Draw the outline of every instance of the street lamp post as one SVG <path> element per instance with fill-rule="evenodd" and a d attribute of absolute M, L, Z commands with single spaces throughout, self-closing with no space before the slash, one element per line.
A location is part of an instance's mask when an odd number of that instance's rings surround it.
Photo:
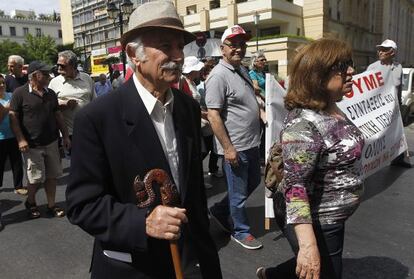
<path fill-rule="evenodd" d="M 112 1 L 108 2 L 107 7 L 107 13 L 109 18 L 113 20 L 115 25 L 116 18 L 117 20 L 118 18 L 118 22 L 120 29 L 120 36 L 124 35 L 123 34 L 123 30 L 124 24 L 126 24 L 129 18 L 129 16 L 132 12 L 133 7 L 133 3 L 129 0 L 122 0 L 119 6 L 117 7 L 115 3 Z M 122 47 L 121 53 L 121 57 L 123 65 L 123 72 L 125 78 L 126 70 L 126 56 L 123 48 Z"/>
<path fill-rule="evenodd" d="M 258 29 L 258 23 L 259 25 L 260 16 L 257 12 L 256 10 L 253 16 L 255 28 L 256 36 L 256 52 L 258 52 L 258 36 L 259 38 Z"/>
<path fill-rule="evenodd" d="M 86 66 L 86 52 L 85 37 L 86 35 L 84 30 L 81 34 L 83 42 L 83 56 L 84 54 L 83 68 L 85 72 L 87 71 Z"/>

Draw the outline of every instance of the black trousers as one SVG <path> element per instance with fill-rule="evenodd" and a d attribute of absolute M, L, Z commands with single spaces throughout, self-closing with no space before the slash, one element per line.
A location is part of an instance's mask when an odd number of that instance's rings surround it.
<path fill-rule="evenodd" d="M 218 156 L 215 152 L 214 154 L 214 145 L 213 143 L 214 139 L 214 135 L 210 135 L 212 136 L 203 136 L 203 139 L 205 144 L 206 150 L 206 152 L 203 152 L 202 157 L 203 161 L 210 152 L 209 163 L 209 172 L 214 173 L 218 170 L 218 166 L 217 164 L 218 160 Z"/>
<path fill-rule="evenodd" d="M 0 188 L 3 184 L 3 177 L 6 159 L 9 158 L 12 171 L 13 175 L 14 189 L 18 189 L 22 188 L 23 184 L 22 185 L 23 177 L 23 165 L 22 156 L 15 138 L 0 140 Z"/>
<path fill-rule="evenodd" d="M 345 223 L 341 223 L 328 225 L 322 225 L 314 224 L 313 226 L 318 245 L 319 252 L 321 257 L 321 279 L 342 279 L 342 256 L 343 248 Z M 299 249 L 298 242 L 294 230 L 293 225 L 287 225 L 283 231 L 295 255 L 295 257 L 275 267 L 266 269 L 266 277 L 270 279 L 273 278 L 296 279 L 297 277 L 295 273 L 296 263 L 296 259 Z"/>

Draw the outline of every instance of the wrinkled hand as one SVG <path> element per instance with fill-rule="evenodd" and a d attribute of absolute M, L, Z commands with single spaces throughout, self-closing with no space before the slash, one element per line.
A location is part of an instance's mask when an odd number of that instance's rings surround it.
<path fill-rule="evenodd" d="M 63 137 L 63 145 L 66 150 L 69 150 L 71 147 L 71 141 L 69 137 Z"/>
<path fill-rule="evenodd" d="M 24 152 L 28 151 L 29 147 L 28 143 L 24 138 L 22 141 L 21 139 L 18 143 L 19 150 L 22 152 Z"/>
<path fill-rule="evenodd" d="M 237 167 L 238 165 L 238 155 L 237 150 L 233 147 L 235 146 L 232 146 L 224 150 L 224 159 L 230 164 L 234 167 Z"/>
<path fill-rule="evenodd" d="M 146 219 L 146 232 L 148 236 L 159 239 L 171 240 L 175 240 L 179 239 L 181 235 L 180 228 L 183 223 L 187 223 L 188 221 L 186 214 L 186 209 L 174 207 L 160 205 L 156 207 Z"/>
<path fill-rule="evenodd" d="M 318 248 L 316 244 L 310 245 L 302 245 L 299 250 L 298 257 L 297 255 L 296 275 L 301 279 L 320 279 L 320 257 Z"/>

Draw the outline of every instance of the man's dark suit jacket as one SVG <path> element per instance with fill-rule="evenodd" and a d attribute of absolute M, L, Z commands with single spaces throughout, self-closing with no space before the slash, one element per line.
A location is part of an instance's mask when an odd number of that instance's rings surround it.
<path fill-rule="evenodd" d="M 89 234 L 95 237 L 93 256 L 91 266 L 92 278 L 175 278 L 168 241 L 151 238 L 146 235 L 145 222 L 148 210 L 137 208 L 135 194 L 133 190 L 133 182 L 136 174 L 143 178 L 148 171 L 155 168 L 160 168 L 170 172 L 168 164 L 154 126 L 131 78 L 117 90 L 92 102 L 77 114 L 74 125 L 70 179 L 66 192 L 68 217 L 71 223 L 78 225 Z M 180 192 L 182 205 L 187 210 L 188 224 L 184 224 L 180 245 L 182 252 L 182 261 L 185 266 L 184 273 L 199 263 L 203 278 L 213 279 L 221 278 L 220 265 L 215 245 L 209 233 L 209 225 L 200 154 L 200 110 L 198 105 L 192 98 L 177 90 L 173 90 L 174 100 L 173 115 L 179 155 Z M 132 254 L 132 264 L 104 256 L 104 250 L 116 251 Z"/>

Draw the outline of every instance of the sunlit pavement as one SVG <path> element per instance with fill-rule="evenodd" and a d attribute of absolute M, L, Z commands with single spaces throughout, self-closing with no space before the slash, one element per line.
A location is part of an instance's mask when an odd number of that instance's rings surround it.
<path fill-rule="evenodd" d="M 378 173 L 367 179 L 364 200 L 360 207 L 347 223 L 344 256 L 344 279 L 375 279 L 379 278 L 394 279 L 410 278 L 413 272 L 414 264 L 414 169 L 404 169 L 396 167 L 387 167 Z M 23 206 L 24 198 L 13 193 L 11 172 L 7 171 L 0 193 L 0 208 L 3 213 L 4 230 L 0 232 L 0 278 L 10 279 L 83 278 L 89 278 L 88 272 L 91 256 L 92 238 L 77 227 L 70 224 L 67 219 L 47 218 L 45 214 L 46 206 L 44 191 L 40 189 L 38 199 L 43 218 L 29 221 Z M 222 233 L 215 223 L 211 223 L 211 232 L 216 242 L 219 251 L 224 278 L 245 279 L 255 278 L 255 271 L 258 266 L 271 266 L 289 259 L 292 255 L 286 239 L 282 237 L 276 225 L 272 222 L 270 231 L 264 231 L 264 206 L 263 189 L 260 185 L 249 199 L 247 205 L 253 233 L 264 245 L 264 249 L 253 251 L 247 250 L 230 240 L 228 236 Z M 206 191 L 211 205 L 225 194 L 225 179 L 206 176 L 206 182 L 214 186 Z M 57 192 L 57 202 L 64 207 L 64 196 L 69 170 L 69 161 L 64 159 L 65 174 L 59 181 Z M 414 123 L 405 129 L 410 148 L 408 150 L 414 150 Z"/>

